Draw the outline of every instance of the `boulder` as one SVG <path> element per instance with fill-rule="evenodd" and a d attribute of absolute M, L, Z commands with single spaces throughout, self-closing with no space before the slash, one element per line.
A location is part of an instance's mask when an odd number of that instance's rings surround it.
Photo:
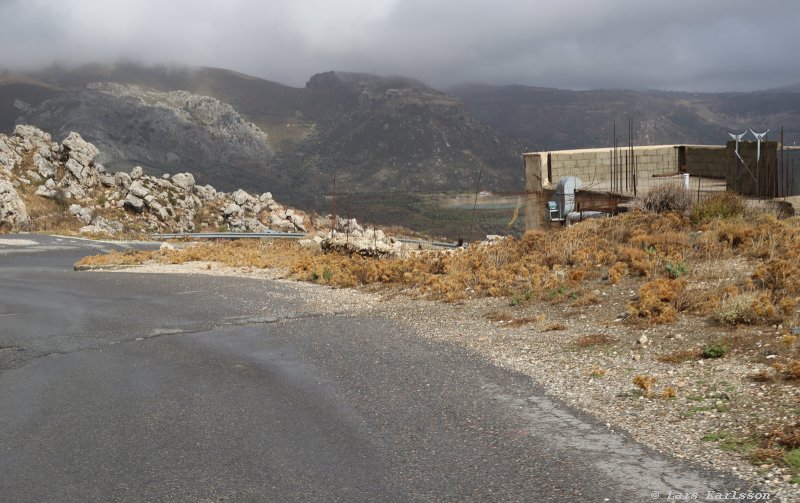
<path fill-rule="evenodd" d="M 254 199 L 245 191 L 240 189 L 233 193 L 234 202 L 238 205 L 243 206 Z"/>
<path fill-rule="evenodd" d="M 195 186 L 194 190 L 197 195 L 201 201 L 208 201 L 213 200 L 217 198 L 217 191 L 213 186 L 209 185 L 203 186 Z"/>
<path fill-rule="evenodd" d="M 142 185 L 140 181 L 136 180 L 130 184 L 129 189 L 130 194 L 134 195 L 138 198 L 144 198 L 149 195 L 150 195 L 150 191 Z"/>
<path fill-rule="evenodd" d="M 190 173 L 180 173 L 172 176 L 171 180 L 174 185 L 180 189 L 186 192 L 191 192 L 195 185 L 195 181 L 194 176 Z"/>
<path fill-rule="evenodd" d="M 114 174 L 116 185 L 124 189 L 128 188 L 132 182 L 132 178 L 129 174 L 122 172 L 118 172 Z"/>
<path fill-rule="evenodd" d="M 242 209 L 238 204 L 234 203 L 230 203 L 222 209 L 222 213 L 224 217 L 228 218 L 237 217 L 241 216 L 243 213 Z"/>
<path fill-rule="evenodd" d="M 116 184 L 116 178 L 113 176 L 105 174 L 104 174 L 99 177 L 99 179 L 100 183 L 104 186 L 109 187 L 114 187 Z"/>
<path fill-rule="evenodd" d="M 35 195 L 45 198 L 52 199 L 56 197 L 56 190 L 47 187 L 47 185 L 42 185 L 37 188 Z M 53 181 L 49 179 L 48 181 Z"/>
<path fill-rule="evenodd" d="M 33 154 L 33 164 L 36 169 L 41 176 L 45 178 L 50 178 L 56 175 L 56 169 L 54 165 L 48 160 L 37 152 Z"/>
<path fill-rule="evenodd" d="M 69 173 L 71 173 L 78 182 L 83 186 L 88 186 L 89 180 L 91 176 L 91 168 L 86 165 L 81 164 L 74 159 L 70 158 L 65 164 L 65 167 Z"/>
<path fill-rule="evenodd" d="M 132 194 L 128 194 L 123 203 L 124 207 L 129 208 L 138 213 L 143 211 L 145 205 L 143 200 L 137 197 Z"/>
<path fill-rule="evenodd" d="M 18 227 L 29 223 L 30 219 L 27 213 L 27 208 L 11 182 L 0 178 L 0 227 L 18 228 Z"/>
<path fill-rule="evenodd" d="M 88 166 L 92 164 L 99 153 L 99 150 L 92 144 L 83 140 L 79 133 L 71 132 L 62 143 L 62 146 L 70 159 L 75 161 L 84 166 Z"/>
<path fill-rule="evenodd" d="M 123 231 L 123 226 L 121 223 L 113 221 L 109 221 L 99 215 L 95 219 L 93 224 L 82 227 L 79 231 L 82 234 L 101 234 L 114 235 Z"/>
<path fill-rule="evenodd" d="M 143 176 L 143 170 L 140 166 L 136 166 L 131 170 L 130 174 L 130 178 L 133 180 L 137 180 Z"/>

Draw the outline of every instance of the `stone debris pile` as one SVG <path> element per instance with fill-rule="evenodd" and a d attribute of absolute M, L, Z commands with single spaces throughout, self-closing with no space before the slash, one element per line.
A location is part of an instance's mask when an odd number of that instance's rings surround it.
<path fill-rule="evenodd" d="M 75 132 L 70 133 L 60 144 L 53 141 L 50 135 L 33 126 L 17 125 L 12 136 L 0 135 L 0 230 L 37 229 L 37 223 L 28 208 L 36 199 L 53 201 L 63 214 L 75 219 L 82 224 L 80 233 L 113 235 L 123 232 L 198 232 L 208 230 L 227 230 L 241 232 L 257 232 L 269 230 L 293 232 L 308 232 L 311 224 L 304 213 L 276 203 L 271 193 L 251 194 L 241 189 L 231 193 L 219 192 L 211 185 L 197 185 L 192 173 L 166 174 L 160 177 L 145 175 L 141 167 L 135 167 L 129 172 L 109 173 L 97 160 L 99 150 Z"/>
<path fill-rule="evenodd" d="M 392 237 L 386 236 L 383 231 L 372 228 L 365 229 L 354 219 L 347 219 L 339 217 L 335 223 L 332 229 L 320 243 L 322 250 L 346 254 L 355 254 L 373 257 L 382 257 L 399 256 L 406 248 L 403 244 Z"/>

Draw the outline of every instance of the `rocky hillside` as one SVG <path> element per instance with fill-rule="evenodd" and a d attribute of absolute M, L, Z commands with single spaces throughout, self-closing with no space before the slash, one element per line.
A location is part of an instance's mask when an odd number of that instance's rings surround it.
<path fill-rule="evenodd" d="M 273 230 L 303 232 L 311 230 L 313 220 L 301 212 L 277 204 L 270 193 L 251 194 L 241 189 L 231 193 L 220 192 L 210 185 L 197 185 L 192 173 L 164 174 L 158 177 L 144 174 L 142 167 L 136 166 L 129 172 L 109 172 L 99 161 L 101 154 L 97 147 L 85 141 L 78 133 L 70 132 L 61 143 L 54 142 L 50 135 L 33 126 L 18 125 L 12 136 L 0 135 L 0 230 L 73 230 L 85 234 L 115 235 L 122 233 L 210 231 L 216 230 L 249 231 Z"/>
<path fill-rule="evenodd" d="M 613 140 L 612 122 L 616 121 L 618 140 L 627 143 L 627 119 L 633 117 L 635 125 L 634 135 L 636 144 L 720 144 L 728 140 L 727 131 L 762 130 L 771 129 L 775 138 L 781 126 L 785 127 L 787 145 L 800 140 L 800 93 L 795 87 L 747 93 L 679 93 L 656 91 L 607 90 L 574 91 L 524 86 L 463 85 L 450 90 L 451 94 L 459 98 L 476 117 L 510 137 L 523 141 L 528 149 L 535 150 L 598 147 L 611 145 Z"/>
<path fill-rule="evenodd" d="M 130 65 L 93 65 L 70 70 L 53 68 L 25 76 L 0 78 L 0 124 L 30 123 L 61 138 L 70 130 L 81 131 L 86 139 L 98 145 L 107 157 L 102 161 L 110 167 L 126 169 L 139 164 L 150 174 L 190 169 L 200 180 L 227 190 L 240 186 L 258 191 L 265 187 L 279 192 L 290 201 L 305 201 L 331 191 L 334 175 L 339 191 L 382 192 L 387 190 L 424 191 L 475 189 L 480 172 L 483 188 L 516 190 L 521 186 L 520 147 L 471 115 L 458 100 L 411 79 L 330 72 L 313 76 L 305 88 L 295 88 L 219 69 L 153 68 Z M 267 135 L 267 148 L 250 140 L 258 135 L 242 130 L 243 136 L 219 138 L 214 125 L 176 112 L 187 108 L 169 97 L 180 90 L 193 94 L 195 102 L 208 96 L 232 107 L 245 123 L 253 123 Z M 196 145 L 201 140 L 208 143 L 210 156 L 200 155 Z"/>
<path fill-rule="evenodd" d="M 88 84 L 81 90 L 62 93 L 35 106 L 28 105 L 19 120 L 39 126 L 63 138 L 71 131 L 82 131 L 84 136 L 101 150 L 97 160 L 109 168 L 130 170 L 135 165 L 141 165 L 147 173 L 155 175 L 188 168 L 202 174 L 202 179 L 225 190 L 236 189 L 237 179 L 245 178 L 253 186 L 267 182 L 265 169 L 274 155 L 266 134 L 253 124 L 247 121 L 229 105 L 213 98 L 180 91 L 163 92 L 135 85 L 105 82 Z"/>
<path fill-rule="evenodd" d="M 280 164 L 300 175 L 302 185 L 329 190 L 335 174 L 340 187 L 369 192 L 474 190 L 482 176 L 481 187 L 511 190 L 521 187 L 520 149 L 468 113 L 458 100 L 414 80 L 401 77 L 379 77 L 363 74 L 330 72 L 313 76 L 306 85 L 305 115 L 313 119 L 313 127 L 302 140 L 284 149 L 280 156 Z"/>

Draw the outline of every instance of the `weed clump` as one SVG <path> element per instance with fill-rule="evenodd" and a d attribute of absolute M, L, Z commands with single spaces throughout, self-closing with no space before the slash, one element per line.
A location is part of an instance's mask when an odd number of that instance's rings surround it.
<path fill-rule="evenodd" d="M 685 189 L 682 185 L 674 183 L 664 183 L 650 189 L 646 195 L 641 199 L 640 204 L 645 211 L 656 213 L 662 213 L 673 212 L 681 214 L 687 214 L 691 208 L 693 203 L 693 198 L 691 192 Z"/>
<path fill-rule="evenodd" d="M 699 223 L 706 222 L 713 219 L 723 219 L 744 215 L 746 206 L 743 198 L 737 194 L 732 192 L 723 192 L 706 197 L 692 207 L 690 214 L 691 220 L 695 223 Z"/>
<path fill-rule="evenodd" d="M 764 292 L 748 292 L 740 294 L 734 295 L 724 300 L 713 316 L 718 322 L 731 325 L 744 324 L 751 324 L 761 321 L 771 321 L 775 319 L 778 314 L 777 310 L 773 304 L 768 293 Z"/>
<path fill-rule="evenodd" d="M 679 298 L 680 294 L 685 287 L 685 280 L 680 279 L 658 278 L 644 284 L 639 290 L 637 300 L 629 305 L 629 311 L 634 319 L 643 319 L 655 324 L 670 322 L 674 320 L 677 314 L 675 303 Z"/>
<path fill-rule="evenodd" d="M 726 346 L 722 344 L 717 342 L 708 345 L 704 347 L 701 353 L 701 357 L 708 359 L 714 359 L 723 357 L 729 350 Z"/>

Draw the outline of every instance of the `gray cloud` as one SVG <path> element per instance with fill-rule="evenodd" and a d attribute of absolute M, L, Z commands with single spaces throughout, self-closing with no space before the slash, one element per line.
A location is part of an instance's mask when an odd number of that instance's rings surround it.
<path fill-rule="evenodd" d="M 788 0 L 760 2 L 737 0 L 675 0 L 666 3 L 647 0 L 566 0 L 544 2 L 517 0 L 252 0 L 69 0 L 0 0 L 0 18 L 6 22 L 0 33 L 0 66 L 28 69 L 56 62 L 67 65 L 128 59 L 151 63 L 180 63 L 228 68 L 293 85 L 302 85 L 311 74 L 332 69 L 413 76 L 440 87 L 465 82 L 510 83 L 583 89 L 601 87 L 654 88 L 685 90 L 748 90 L 800 83 L 800 72 L 793 63 L 795 51 L 800 45 L 800 31 L 793 25 L 800 16 L 800 3 Z"/>

